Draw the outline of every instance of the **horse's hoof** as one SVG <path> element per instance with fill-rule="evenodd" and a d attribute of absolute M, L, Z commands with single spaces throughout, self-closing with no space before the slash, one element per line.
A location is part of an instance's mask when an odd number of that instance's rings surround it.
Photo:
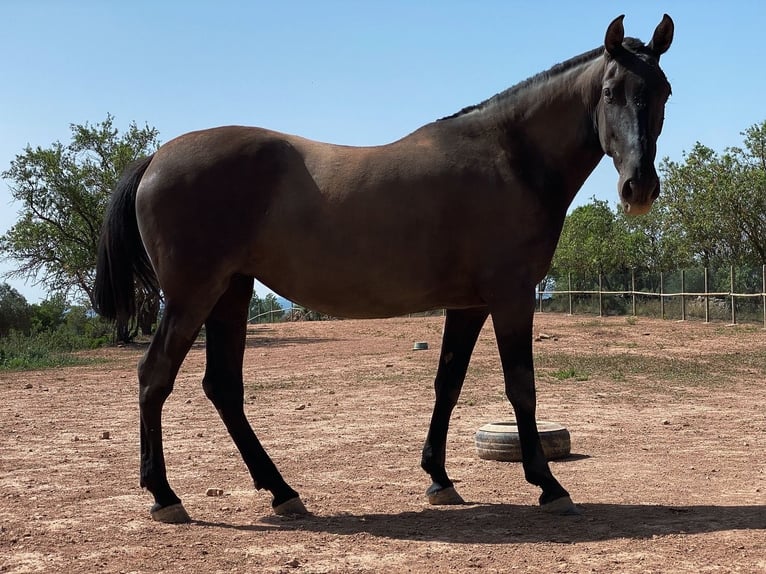
<path fill-rule="evenodd" d="M 579 507 L 574 504 L 569 496 L 564 496 L 546 504 L 541 505 L 541 509 L 546 513 L 564 516 L 574 516 L 581 515 L 585 512 Z"/>
<path fill-rule="evenodd" d="M 453 487 L 449 487 L 436 490 L 429 489 L 427 492 L 428 502 L 432 505 L 461 505 L 466 503 Z"/>
<path fill-rule="evenodd" d="M 295 497 L 283 503 L 273 507 L 273 510 L 276 515 L 285 516 L 291 516 L 308 515 L 309 513 L 304 504 L 299 497 Z"/>
<path fill-rule="evenodd" d="M 187 523 L 191 521 L 191 518 L 181 503 L 177 503 L 166 507 L 154 508 L 151 511 L 151 516 L 153 520 L 164 523 L 175 524 Z"/>

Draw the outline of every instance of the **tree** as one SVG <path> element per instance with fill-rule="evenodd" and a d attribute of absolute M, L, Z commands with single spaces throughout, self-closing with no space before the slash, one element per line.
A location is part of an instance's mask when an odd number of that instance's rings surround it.
<path fill-rule="evenodd" d="M 133 122 L 122 136 L 113 125 L 113 116 L 109 116 L 99 124 L 71 125 L 72 140 L 67 146 L 57 141 L 48 148 L 29 146 L 11 162 L 10 168 L 1 175 L 9 181 L 13 198 L 22 204 L 19 220 L 0 240 L 0 249 L 6 256 L 20 263 L 9 275 L 37 280 L 53 292 L 67 294 L 75 290 L 91 298 L 97 246 L 104 212 L 112 189 L 124 169 L 137 158 L 154 152 L 158 146 L 158 131 L 151 127 L 140 128 Z"/>
<path fill-rule="evenodd" d="M 253 295 L 250 303 L 248 320 L 255 323 L 264 322 L 273 322 L 281 320 L 284 315 L 284 311 L 273 293 L 268 293 L 262 300 L 255 291 L 253 291 Z"/>
<path fill-rule="evenodd" d="M 0 337 L 5 337 L 12 331 L 28 332 L 32 324 L 32 309 L 23 296 L 15 289 L 5 282 L 0 285 Z"/>
<path fill-rule="evenodd" d="M 29 146 L 11 162 L 10 168 L 1 175 L 9 181 L 13 198 L 22 205 L 18 221 L 0 240 L 0 254 L 19 263 L 8 275 L 32 280 L 37 284 L 43 284 L 50 292 L 85 297 L 92 304 L 93 287 L 98 240 L 105 210 L 111 191 L 124 169 L 136 159 L 154 152 L 159 145 L 158 131 L 148 126 L 140 128 L 133 122 L 123 134 L 114 125 L 113 117 L 109 114 L 103 122 L 96 124 L 71 125 L 72 139 L 68 144 L 56 142 L 47 148 Z M 149 307 L 157 309 L 156 301 Z"/>
<path fill-rule="evenodd" d="M 766 121 L 751 127 L 744 132 L 744 148 L 734 147 L 728 148 L 720 155 L 698 141 L 689 153 L 684 153 L 684 162 L 674 162 L 665 157 L 660 166 L 663 182 L 663 191 L 658 200 L 659 208 L 656 215 L 666 236 L 677 242 L 679 251 L 703 266 L 758 265 L 766 264 Z"/>
<path fill-rule="evenodd" d="M 551 275 L 561 278 L 570 272 L 582 276 L 596 277 L 600 274 L 613 274 L 632 269 L 639 264 L 639 243 L 642 237 L 630 233 L 624 224 L 624 220 L 617 217 L 606 201 L 594 199 L 591 203 L 575 208 L 566 218 L 552 264 Z"/>
<path fill-rule="evenodd" d="M 638 217 L 629 216 L 620 210 L 616 213 L 619 224 L 625 228 L 632 254 L 632 260 L 635 270 L 644 270 L 656 274 L 660 272 L 678 269 L 693 265 L 693 256 L 689 252 L 680 232 L 679 226 L 667 212 L 667 206 L 663 201 L 657 200 L 648 214 Z"/>
<path fill-rule="evenodd" d="M 32 330 L 35 332 L 53 331 L 61 325 L 66 322 L 69 305 L 63 294 L 56 294 L 50 298 L 32 306 Z"/>
<path fill-rule="evenodd" d="M 745 256 L 749 264 L 766 264 L 766 120 L 760 124 L 752 126 L 743 132 L 745 149 L 731 147 L 729 151 L 737 168 L 735 176 L 737 187 L 732 207 L 738 219 L 742 237 L 750 252 Z"/>

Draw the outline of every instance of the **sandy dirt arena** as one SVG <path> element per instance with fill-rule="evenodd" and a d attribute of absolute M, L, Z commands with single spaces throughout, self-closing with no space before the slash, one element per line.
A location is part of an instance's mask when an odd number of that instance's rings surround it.
<path fill-rule="evenodd" d="M 766 332 L 758 327 L 635 319 L 537 314 L 534 333 L 547 335 L 534 343 L 538 384 L 538 419 L 562 422 L 571 432 L 573 457 L 550 463 L 554 473 L 586 512 L 578 517 L 550 517 L 535 507 L 539 490 L 525 482 L 520 464 L 478 459 L 473 435 L 482 424 L 511 418 L 490 323 L 481 335 L 450 430 L 447 467 L 467 505 L 455 507 L 430 507 L 423 495 L 431 480 L 418 466 L 433 401 L 432 387 L 442 327 L 442 318 L 286 323 L 251 327 L 245 361 L 246 410 L 259 438 L 313 515 L 298 519 L 272 516 L 269 493 L 255 491 L 245 467 L 200 384 L 204 368 L 204 342 L 197 343 L 185 362 L 164 412 L 165 450 L 170 482 L 193 518 L 191 525 L 163 525 L 150 520 L 151 497 L 138 486 L 138 417 L 135 366 L 144 346 L 116 348 L 87 353 L 99 361 L 83 366 L 36 372 L 0 373 L 0 573 L 211 573 L 526 572 L 766 572 Z M 430 350 L 412 351 L 414 341 L 429 341 Z M 209 488 L 223 490 L 221 496 L 206 496 Z"/>

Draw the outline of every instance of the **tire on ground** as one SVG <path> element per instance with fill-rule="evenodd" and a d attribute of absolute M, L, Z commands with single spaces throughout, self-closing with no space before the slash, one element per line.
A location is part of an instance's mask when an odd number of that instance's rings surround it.
<path fill-rule="evenodd" d="M 518 462 L 522 460 L 518 429 L 515 422 L 495 422 L 481 426 L 474 437 L 478 456 L 482 459 L 512 462 Z M 569 455 L 571 450 L 570 434 L 565 427 L 557 423 L 546 421 L 538 421 L 537 425 L 544 453 L 547 459 L 551 460 L 565 457 Z"/>

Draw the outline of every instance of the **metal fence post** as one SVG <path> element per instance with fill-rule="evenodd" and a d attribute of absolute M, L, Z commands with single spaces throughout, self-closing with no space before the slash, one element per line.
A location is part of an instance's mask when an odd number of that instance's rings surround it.
<path fill-rule="evenodd" d="M 708 285 L 708 269 L 706 266 L 704 269 L 704 281 L 705 301 L 704 305 L 705 313 L 705 323 L 709 323 L 709 299 L 708 294 L 709 290 Z"/>
<path fill-rule="evenodd" d="M 602 275 L 603 274 L 599 273 L 598 278 L 598 291 L 599 313 L 599 317 L 603 317 L 603 307 L 602 284 Z"/>
<path fill-rule="evenodd" d="M 730 284 L 731 304 L 731 308 L 732 324 L 736 324 L 736 308 L 735 297 L 734 292 L 735 294 L 735 289 L 734 282 L 735 284 L 734 275 L 734 268 L 733 264 L 730 268 Z"/>
<path fill-rule="evenodd" d="M 664 321 L 665 317 L 665 302 L 664 291 L 663 272 L 660 272 L 660 305 L 661 317 Z"/>
<path fill-rule="evenodd" d="M 636 314 L 636 294 L 635 275 L 635 271 L 633 268 L 631 271 L 631 279 L 632 301 L 632 314 L 635 318 Z"/>
<path fill-rule="evenodd" d="M 568 297 L 569 311 L 569 315 L 573 315 L 573 310 L 572 287 L 572 281 L 571 272 L 568 272 Z M 765 294 L 764 312 L 764 323 L 766 327 L 766 296 Z M 766 277 L 766 275 L 763 276 Z"/>
<path fill-rule="evenodd" d="M 766 265 L 762 265 L 762 292 L 763 314 L 763 321 L 764 329 L 766 329 Z"/>
<path fill-rule="evenodd" d="M 681 301 L 681 320 L 684 321 L 686 320 L 685 297 L 685 270 L 681 269 L 681 296 L 680 294 Z"/>

